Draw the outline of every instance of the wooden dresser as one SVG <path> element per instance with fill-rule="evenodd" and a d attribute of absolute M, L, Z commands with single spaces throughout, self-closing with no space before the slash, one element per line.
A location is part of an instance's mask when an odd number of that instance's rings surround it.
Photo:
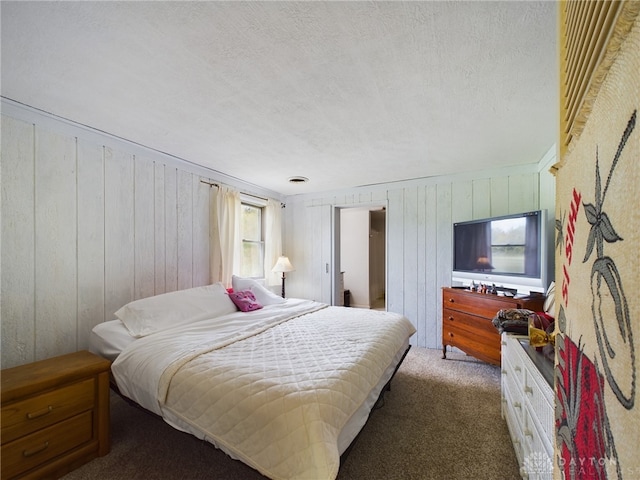
<path fill-rule="evenodd" d="M 96 457 L 106 455 L 110 450 L 109 429 L 109 361 L 85 351 L 81 351 L 1 371 L 1 478 L 55 478 L 61 476 Z"/>
<path fill-rule="evenodd" d="M 467 290 L 444 287 L 443 292 L 443 309 L 442 332 L 443 358 L 446 358 L 446 346 L 456 347 L 468 354 L 489 363 L 500 365 L 501 361 L 501 336 L 491 321 L 500 309 L 524 308 L 534 311 L 543 311 L 544 295 L 533 298 L 514 298 L 474 292 Z"/>

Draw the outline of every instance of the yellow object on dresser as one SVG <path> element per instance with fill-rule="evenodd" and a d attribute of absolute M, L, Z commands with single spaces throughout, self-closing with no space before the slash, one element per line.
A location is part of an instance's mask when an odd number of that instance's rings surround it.
<path fill-rule="evenodd" d="M 82 351 L 3 370 L 1 374 L 1 480 L 17 478 L 53 478 L 61 476 L 96 457 L 106 455 L 110 450 L 109 429 L 109 382 L 110 362 L 87 351 Z"/>

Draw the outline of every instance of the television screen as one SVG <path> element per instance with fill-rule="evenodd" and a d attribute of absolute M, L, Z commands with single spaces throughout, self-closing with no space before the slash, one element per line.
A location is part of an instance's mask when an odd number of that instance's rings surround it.
<path fill-rule="evenodd" d="M 544 253 L 544 218 L 543 211 L 534 211 L 513 215 L 455 223 L 453 227 L 453 276 L 459 280 L 478 281 L 486 283 L 516 283 L 525 286 L 545 288 Z"/>

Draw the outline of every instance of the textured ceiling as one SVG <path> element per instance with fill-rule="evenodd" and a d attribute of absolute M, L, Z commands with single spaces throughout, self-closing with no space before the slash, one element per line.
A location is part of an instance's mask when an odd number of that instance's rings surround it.
<path fill-rule="evenodd" d="M 219 171 L 285 195 L 322 191 L 459 172 L 538 162 L 557 139 L 556 3 L 550 1 L 444 2 L 15 2 L 1 2 L 2 66 L 2 96 Z M 309 183 L 293 185 L 286 180 L 295 174 L 310 178 Z"/>

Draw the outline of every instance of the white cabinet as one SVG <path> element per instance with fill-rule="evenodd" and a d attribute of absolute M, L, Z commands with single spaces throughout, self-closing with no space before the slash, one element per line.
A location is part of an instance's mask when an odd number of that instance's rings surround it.
<path fill-rule="evenodd" d="M 501 382 L 502 398 L 502 415 L 507 424 L 518 460 L 522 477 L 526 479 L 553 479 L 554 429 L 554 396 L 551 384 L 552 378 L 546 379 L 527 352 L 527 337 L 513 335 L 504 333 L 502 337 L 502 378 Z"/>

